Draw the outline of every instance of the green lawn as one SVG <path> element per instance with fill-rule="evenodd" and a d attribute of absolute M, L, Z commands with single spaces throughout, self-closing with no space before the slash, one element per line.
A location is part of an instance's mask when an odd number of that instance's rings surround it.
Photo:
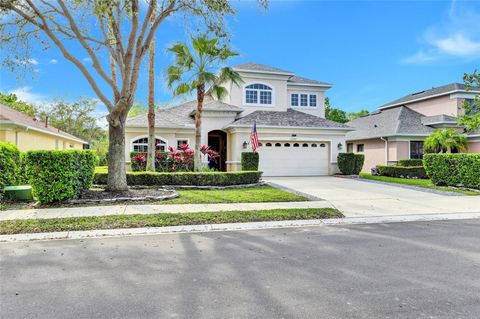
<path fill-rule="evenodd" d="M 5 221 L 0 221 L 0 234 L 38 233 L 39 232 L 70 231 L 102 229 L 149 227 L 208 224 L 231 223 L 291 220 L 312 219 L 340 218 L 344 216 L 337 210 L 330 208 L 317 208 L 315 209 L 282 209 L 276 210 L 242 211 L 208 212 L 190 213 L 166 214 L 144 215 L 116 215 L 97 217 L 65 218 L 49 219 L 36 219 Z"/>
<path fill-rule="evenodd" d="M 235 189 L 213 190 L 178 190 L 180 197 L 171 200 L 155 201 L 142 201 L 128 202 L 132 205 L 153 204 L 163 205 L 168 204 L 188 204 L 223 203 L 241 203 L 264 202 L 280 202 L 303 201 L 308 201 L 309 199 L 303 196 L 295 194 L 266 185 L 262 186 Z M 42 206 L 38 206 L 33 202 L 6 202 L 0 204 L 0 210 L 15 209 L 27 209 L 35 207 L 42 208 Z M 74 206 L 92 206 L 117 205 L 126 203 L 116 202 L 118 203 L 80 204 Z M 46 205 L 43 207 L 67 207 L 70 205 L 59 203 Z"/>
<path fill-rule="evenodd" d="M 471 191 L 446 187 L 437 186 L 433 184 L 430 179 L 413 179 L 401 178 L 382 176 L 374 176 L 368 173 L 360 173 L 360 177 L 366 179 L 379 181 L 384 182 L 401 184 L 414 186 L 424 188 L 434 189 L 443 191 L 454 192 L 462 193 L 468 195 L 480 195 L 478 192 Z"/>

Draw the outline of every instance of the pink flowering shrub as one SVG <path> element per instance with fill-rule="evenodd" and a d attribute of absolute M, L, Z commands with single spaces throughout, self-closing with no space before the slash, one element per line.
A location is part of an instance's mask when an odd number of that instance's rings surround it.
<path fill-rule="evenodd" d="M 178 148 L 168 147 L 168 152 L 157 152 L 155 155 L 155 163 L 156 171 L 163 172 L 191 172 L 194 168 L 194 157 L 195 151 L 190 148 L 188 144 L 182 144 Z M 137 153 L 131 152 L 132 171 L 145 171 L 146 167 L 147 157 L 147 153 Z M 221 155 L 206 145 L 202 145 L 200 150 L 202 154 L 207 155 L 209 161 L 215 161 Z"/>

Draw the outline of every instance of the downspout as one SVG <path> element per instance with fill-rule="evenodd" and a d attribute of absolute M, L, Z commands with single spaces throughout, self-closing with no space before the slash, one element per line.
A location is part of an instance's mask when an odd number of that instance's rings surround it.
<path fill-rule="evenodd" d="M 388 166 L 388 138 L 380 137 L 381 140 L 385 142 L 385 165 Z"/>

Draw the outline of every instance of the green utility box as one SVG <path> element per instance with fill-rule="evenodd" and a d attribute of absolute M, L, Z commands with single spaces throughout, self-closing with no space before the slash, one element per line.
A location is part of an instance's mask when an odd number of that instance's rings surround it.
<path fill-rule="evenodd" d="M 8 186 L 4 187 L 4 194 L 5 198 L 12 200 L 19 201 L 25 201 L 32 200 L 33 198 L 32 191 L 32 187 L 28 185 L 21 185 L 19 186 Z"/>

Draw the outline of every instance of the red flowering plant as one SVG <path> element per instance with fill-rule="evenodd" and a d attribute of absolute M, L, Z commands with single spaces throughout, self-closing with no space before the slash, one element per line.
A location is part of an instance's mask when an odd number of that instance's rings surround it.
<path fill-rule="evenodd" d="M 194 154 L 194 150 L 190 149 L 188 144 L 184 144 L 175 149 L 169 146 L 169 150 L 168 157 L 171 164 L 171 171 L 193 171 Z"/>
<path fill-rule="evenodd" d="M 138 154 L 132 157 L 132 170 L 137 171 L 145 171 L 146 167 L 146 155 L 142 153 L 140 154 Z"/>

